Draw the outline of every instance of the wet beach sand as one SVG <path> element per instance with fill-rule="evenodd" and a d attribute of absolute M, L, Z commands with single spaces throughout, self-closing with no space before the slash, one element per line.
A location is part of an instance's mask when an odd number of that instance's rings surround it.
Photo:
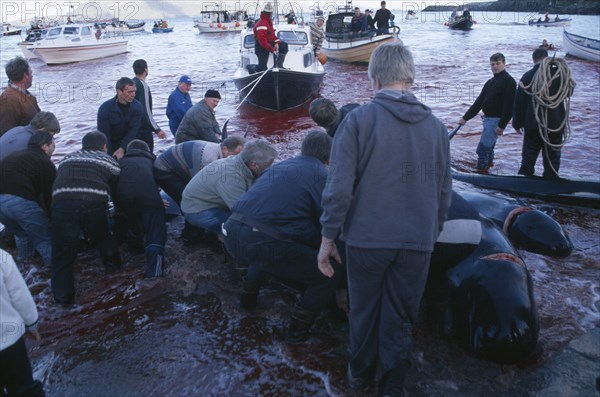
<path fill-rule="evenodd" d="M 250 314 L 239 309 L 237 302 L 242 272 L 227 263 L 219 248 L 202 243 L 184 244 L 178 237 L 183 221 L 179 216 L 168 224 L 167 277 L 159 280 L 143 280 L 144 255 L 131 253 L 123 246 L 124 270 L 107 275 L 94 251 L 81 253 L 75 267 L 77 295 L 75 307 L 56 306 L 52 301 L 49 283 L 50 271 L 35 260 L 20 265 L 40 310 L 42 343 L 28 341 L 35 377 L 43 381 L 48 396 L 135 396 L 158 395 L 189 396 L 301 396 L 350 395 L 345 375 L 347 356 L 347 325 L 341 318 L 326 316 L 319 318 L 308 343 L 295 347 L 282 342 L 288 315 L 297 297 L 296 292 L 273 281 L 261 291 L 258 308 Z M 599 348 L 584 349 L 590 360 L 568 361 L 563 356 L 570 343 L 585 335 L 596 336 L 600 321 L 600 210 L 521 200 L 547 210 L 564 226 L 576 246 L 572 255 L 562 260 L 520 251 L 534 279 L 535 296 L 540 317 L 540 339 L 534 355 L 518 365 L 502 365 L 472 357 L 453 341 L 445 339 L 422 323 L 415 329 L 414 368 L 409 378 L 408 391 L 416 396 L 594 396 L 593 373 L 600 374 Z M 130 52 L 124 56 L 72 65 L 49 67 L 38 61 L 33 61 L 35 93 L 43 110 L 55 111 L 63 127 L 58 137 L 54 161 L 79 148 L 81 136 L 94 128 L 98 106 L 112 95 L 114 82 L 121 76 L 132 76 L 131 63 L 142 56 L 151 65 L 148 81 L 154 97 L 154 112 L 160 125 L 166 126 L 165 101 L 182 73 L 193 78 L 192 97 L 195 103 L 206 89 L 219 87 L 224 97 L 216 112 L 220 124 L 229 119 L 230 133 L 266 139 L 278 148 L 279 160 L 297 155 L 307 128 L 315 127 L 308 115 L 308 105 L 277 114 L 238 104 L 234 87 L 228 82 L 237 65 L 237 38 L 232 36 L 207 37 L 196 34 L 190 20 L 180 20 L 173 35 L 140 35 L 130 37 Z M 417 68 L 416 93 L 451 130 L 478 94 L 484 81 L 490 77 L 488 59 L 492 52 L 503 51 L 507 57 L 507 70 L 517 79 L 531 67 L 530 53 L 543 38 L 560 44 L 561 29 L 541 29 L 521 25 L 527 14 L 473 15 L 479 22 L 471 32 L 451 32 L 436 17 L 411 23 L 402 22 L 402 39 L 413 51 Z M 562 176 L 600 180 L 600 64 L 568 58 L 577 87 L 571 103 L 572 138 L 563 151 Z M 352 102 L 365 103 L 373 96 L 364 67 L 329 62 L 321 94 L 341 105 Z M 453 162 L 459 169 L 471 170 L 481 124 L 477 117 L 469 122 L 452 141 Z M 498 144 L 495 174 L 515 175 L 518 165 L 522 138 L 509 128 Z M 598 17 L 573 16 L 573 29 L 598 32 Z M 1 38 L 1 64 L 19 53 L 15 38 Z M 557 363 L 565 363 L 564 389 L 548 389 L 558 372 L 547 372 Z M 171 134 L 167 140 L 156 143 L 158 152 L 174 144 Z M 483 191 L 457 181 L 454 188 Z M 190 51 L 173 53 L 173 46 L 183 46 Z"/>

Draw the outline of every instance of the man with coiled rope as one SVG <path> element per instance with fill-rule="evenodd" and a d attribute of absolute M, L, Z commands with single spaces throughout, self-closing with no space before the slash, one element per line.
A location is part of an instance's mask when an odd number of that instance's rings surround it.
<path fill-rule="evenodd" d="M 512 125 L 515 130 L 519 132 L 524 129 L 521 166 L 518 173 L 522 175 L 531 176 L 535 174 L 535 164 L 541 149 L 543 157 L 543 178 L 559 178 L 558 172 L 560 167 L 561 149 L 565 142 L 568 134 L 568 113 L 563 102 L 571 96 L 573 84 L 570 77 L 565 77 L 564 72 L 568 72 L 568 67 L 554 59 L 548 59 L 548 52 L 543 48 L 537 48 L 532 55 L 534 67 L 523 75 L 519 83 L 514 102 Z"/>

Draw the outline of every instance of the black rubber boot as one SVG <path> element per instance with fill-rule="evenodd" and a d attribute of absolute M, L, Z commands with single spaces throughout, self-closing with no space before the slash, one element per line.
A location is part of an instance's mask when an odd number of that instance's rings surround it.
<path fill-rule="evenodd" d="M 286 69 L 283 65 L 284 62 L 286 57 L 286 54 L 280 54 L 282 53 L 278 54 L 277 59 L 276 66 L 281 69 Z"/>
<path fill-rule="evenodd" d="M 298 344 L 307 340 L 308 338 L 309 331 L 313 324 L 316 316 L 315 314 L 306 310 L 296 307 L 295 307 L 292 313 L 290 320 L 288 329 L 285 340 L 289 344 Z"/>
<path fill-rule="evenodd" d="M 245 310 L 249 311 L 254 309 L 257 307 L 257 303 L 259 291 L 259 286 L 255 285 L 250 285 L 245 282 L 242 293 L 240 297 L 240 306 Z"/>

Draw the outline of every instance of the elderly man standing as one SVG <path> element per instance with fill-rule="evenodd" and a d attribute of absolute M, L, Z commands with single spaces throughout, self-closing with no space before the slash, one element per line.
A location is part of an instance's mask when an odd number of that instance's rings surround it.
<path fill-rule="evenodd" d="M 250 187 L 253 183 L 273 162 L 277 155 L 277 151 L 267 142 L 260 140 L 256 140 L 246 144 L 243 151 L 238 155 L 215 161 L 204 168 L 193 177 L 183 192 L 181 207 L 187 222 L 197 227 L 205 229 L 209 233 L 217 235 L 221 234 L 221 226 L 230 216 L 232 207 L 238 200 Z"/>
<path fill-rule="evenodd" d="M 25 126 L 29 124 L 33 118 L 40 110 L 36 98 L 27 90 L 32 86 L 33 74 L 29 64 L 25 58 L 18 56 L 6 63 L 5 71 L 9 81 L 7 86 L 0 96 L 0 136 L 9 130 L 17 126 Z"/>
<path fill-rule="evenodd" d="M 169 127 L 173 135 L 175 135 L 180 124 L 186 113 L 193 105 L 189 92 L 193 81 L 188 76 L 184 75 L 179 80 L 178 86 L 169 96 L 166 110 L 166 114 L 169 120 Z"/>
<path fill-rule="evenodd" d="M 404 377 L 411 365 L 412 328 L 416 319 L 428 272 L 431 252 L 444 223 L 451 199 L 451 185 L 449 143 L 445 126 L 410 92 L 415 70 L 412 54 L 400 41 L 378 46 L 370 58 L 368 75 L 376 94 L 372 102 L 361 106 L 347 115 L 333 141 L 330 170 L 323 195 L 322 240 L 317 265 L 326 276 L 335 276 L 329 257 L 341 260 L 333 240 L 340 234 L 346 245 L 349 301 L 350 345 L 351 352 L 348 368 L 349 383 L 354 390 L 368 387 L 379 367 L 381 372 L 380 389 L 383 395 L 404 396 Z"/>
<path fill-rule="evenodd" d="M 53 113 L 41 111 L 35 115 L 30 124 L 26 126 L 18 126 L 11 129 L 0 137 L 0 160 L 4 159 L 5 157 L 14 152 L 26 149 L 30 138 L 37 132 L 48 132 L 53 135 L 60 132 L 60 125 L 57 119 Z"/>
<path fill-rule="evenodd" d="M 98 111 L 97 118 L 97 129 L 107 137 L 107 153 L 118 159 L 122 158 L 129 143 L 137 137 L 142 121 L 143 109 L 141 103 L 135 99 L 136 90 L 136 86 L 133 80 L 126 77 L 121 77 L 117 82 L 115 86 L 116 92 L 116 96 L 108 100 L 101 105 Z"/>
<path fill-rule="evenodd" d="M 184 142 L 192 140 L 200 140 L 218 143 L 220 140 L 221 131 L 215 117 L 215 109 L 219 104 L 221 97 L 219 91 L 210 89 L 206 91 L 203 100 L 199 102 L 186 112 L 177 130 L 175 137 L 178 144 Z"/>

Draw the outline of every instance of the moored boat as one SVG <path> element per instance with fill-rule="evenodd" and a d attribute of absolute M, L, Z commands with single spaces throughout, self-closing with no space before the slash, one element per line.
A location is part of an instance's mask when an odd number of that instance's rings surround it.
<path fill-rule="evenodd" d="M 9 23 L 3 23 L 2 26 L 2 35 L 5 36 L 20 35 L 22 31 L 22 28 L 16 27 Z"/>
<path fill-rule="evenodd" d="M 596 62 L 600 62 L 600 40 L 590 38 L 573 34 L 563 30 L 563 47 L 566 54 L 580 58 Z"/>
<path fill-rule="evenodd" d="M 328 16 L 325 27 L 325 36 L 321 50 L 328 58 L 351 63 L 368 63 L 375 48 L 384 43 L 398 40 L 399 30 L 398 26 L 392 26 L 389 34 L 384 34 L 376 35 L 374 31 L 363 32 L 355 33 L 351 32 L 351 21 L 354 14 L 351 10 L 351 2 L 349 5 Z"/>
<path fill-rule="evenodd" d="M 224 10 L 218 10 L 216 11 L 202 11 L 199 17 L 194 20 L 194 26 L 198 29 L 199 33 L 211 33 L 234 32 L 240 32 L 247 26 L 248 20 L 248 14 L 244 11 L 239 11 L 231 12 Z"/>
<path fill-rule="evenodd" d="M 136 33 L 140 32 L 145 31 L 145 21 L 141 20 L 131 20 L 127 21 L 116 19 L 106 22 L 96 22 L 94 26 L 98 26 L 104 30 L 107 34 L 112 35 L 120 35 Z"/>
<path fill-rule="evenodd" d="M 474 23 L 472 16 L 468 10 L 464 10 L 461 15 L 458 15 L 456 11 L 452 13 L 452 14 L 448 20 L 445 24 L 447 26 L 451 29 L 458 30 L 462 30 L 466 31 L 471 30 Z"/>
<path fill-rule="evenodd" d="M 572 18 L 563 18 L 544 20 L 540 18 L 538 19 L 532 19 L 527 22 L 531 26 L 566 26 L 570 25 L 571 19 Z"/>
<path fill-rule="evenodd" d="M 121 38 L 113 37 L 108 37 L 98 34 L 100 30 L 95 30 L 92 24 L 71 24 L 63 26 L 59 26 L 49 29 L 45 38 L 34 42 L 33 46 L 29 50 L 31 51 L 49 65 L 71 63 L 96 59 L 103 58 L 127 52 L 127 47 L 128 41 Z"/>
<path fill-rule="evenodd" d="M 408 10 L 406 15 L 405 18 L 407 20 L 416 20 L 420 18 L 416 15 L 416 12 L 412 10 Z"/>
<path fill-rule="evenodd" d="M 289 50 L 285 59 L 285 68 L 276 67 L 274 57 L 269 57 L 266 71 L 253 73 L 248 70 L 258 63 L 258 59 L 254 51 L 255 41 L 252 28 L 247 28 L 241 32 L 241 58 L 239 67 L 235 73 L 233 80 L 236 87 L 240 92 L 240 98 L 256 106 L 276 111 L 283 110 L 299 106 L 318 93 L 324 76 L 324 69 L 314 53 L 309 27 L 291 24 L 275 25 L 277 36 L 288 44 Z"/>

